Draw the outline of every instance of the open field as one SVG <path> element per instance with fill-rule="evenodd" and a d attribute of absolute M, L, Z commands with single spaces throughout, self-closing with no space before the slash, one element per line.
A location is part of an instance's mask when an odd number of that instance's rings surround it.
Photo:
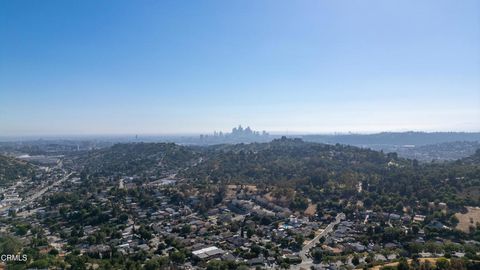
<path fill-rule="evenodd" d="M 480 224 L 480 208 L 478 207 L 467 207 L 468 212 L 464 213 L 457 213 L 454 215 L 458 218 L 459 222 L 456 228 L 460 230 L 465 232 L 469 232 L 469 228 L 470 226 L 474 226 L 479 222 Z"/>
<path fill-rule="evenodd" d="M 373 266 L 375 267 L 369 269 L 373 270 L 379 270 L 383 267 L 388 266 L 394 266 L 398 265 L 398 262 L 391 262 L 393 263 L 389 263 L 381 265 Z M 439 258 L 420 258 L 419 261 L 423 263 L 423 262 L 428 261 L 434 265 Z M 412 261 L 410 258 L 408 261 L 409 265 Z"/>

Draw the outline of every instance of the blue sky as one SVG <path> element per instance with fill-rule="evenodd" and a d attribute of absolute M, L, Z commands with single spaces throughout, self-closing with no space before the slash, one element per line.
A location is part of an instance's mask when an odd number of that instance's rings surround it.
<path fill-rule="evenodd" d="M 69 1 L 4 1 L 0 2 L 0 135 L 146 134 L 200 133 L 229 129 L 238 123 L 262 130 L 315 133 L 336 132 L 368 132 L 414 130 L 437 131 L 480 131 L 480 0 L 373 1 L 281 1 L 277 0 L 245 1 L 99 1 L 95 0 Z"/>

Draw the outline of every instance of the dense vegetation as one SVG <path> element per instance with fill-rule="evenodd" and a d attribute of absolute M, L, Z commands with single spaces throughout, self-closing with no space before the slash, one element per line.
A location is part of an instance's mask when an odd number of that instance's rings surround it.
<path fill-rule="evenodd" d="M 428 202 L 446 202 L 451 209 L 457 209 L 465 205 L 480 206 L 480 151 L 470 157 L 453 162 L 435 164 L 431 163 L 422 164 L 416 161 L 400 158 L 394 153 L 386 153 L 344 145 L 331 145 L 306 142 L 299 139 L 291 139 L 281 138 L 268 143 L 239 144 L 235 145 L 219 145 L 207 147 L 191 147 L 162 143 L 119 144 L 112 147 L 91 152 L 85 159 L 85 167 L 87 171 L 107 175 L 114 173 L 129 175 L 141 174 L 146 171 L 150 172 L 160 168 L 165 169 L 181 168 L 180 173 L 185 178 L 222 184 L 234 183 L 241 184 L 251 183 L 292 189 L 301 192 L 314 201 L 349 199 L 353 197 L 364 201 L 367 207 L 374 205 L 390 211 L 399 210 L 404 206 L 417 207 L 422 206 L 427 207 Z M 364 192 L 359 195 L 357 191 L 361 182 Z"/>
<path fill-rule="evenodd" d="M 188 148 L 171 143 L 138 143 L 136 144 L 117 144 L 112 147 L 88 152 L 83 159 L 85 165 L 85 169 L 91 173 L 96 173 L 102 175 L 109 175 L 113 173 L 122 173 L 128 175 L 134 175 L 159 169 L 167 170 L 186 166 L 193 162 L 196 156 L 195 152 Z"/>
<path fill-rule="evenodd" d="M 200 179 L 207 178 L 215 182 L 266 183 L 274 183 L 289 186 L 308 183 L 318 186 L 324 186 L 330 180 L 338 184 L 353 187 L 360 180 L 372 177 L 388 168 L 388 163 L 392 161 L 399 162 L 395 154 L 385 155 L 380 152 L 348 146 L 338 145 L 330 145 L 304 142 L 299 139 L 287 139 L 283 138 L 265 144 L 233 145 L 218 146 L 209 148 L 205 154 L 205 161 L 187 172 L 189 177 Z"/>
<path fill-rule="evenodd" d="M 479 205 L 479 193 L 464 191 L 479 188 L 480 182 L 479 151 L 473 156 L 456 162 L 440 164 L 420 164 L 415 160 L 399 159 L 395 153 L 385 154 L 381 152 L 341 145 L 328 145 L 304 142 L 300 140 L 280 139 L 267 144 L 258 144 L 212 147 L 207 150 L 204 162 L 186 172 L 186 176 L 200 180 L 231 183 L 265 183 L 302 190 L 313 199 L 319 201 L 325 197 L 336 195 L 340 198 L 348 198 L 356 193 L 357 185 L 362 181 L 364 193 L 363 197 L 369 205 L 378 205 L 393 208 L 399 203 L 404 206 L 431 201 L 440 201 L 448 203 L 450 207 L 457 208 L 463 205 Z"/>

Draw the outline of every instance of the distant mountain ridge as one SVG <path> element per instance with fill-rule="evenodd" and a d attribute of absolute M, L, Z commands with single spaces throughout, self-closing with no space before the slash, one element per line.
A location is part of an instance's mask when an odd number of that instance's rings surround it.
<path fill-rule="evenodd" d="M 396 152 L 402 157 L 428 162 L 434 160 L 440 161 L 457 159 L 469 156 L 479 147 L 475 146 L 480 144 L 480 132 L 435 132 L 431 133 L 425 132 L 384 132 L 373 134 L 338 134 L 296 135 L 286 136 L 290 138 L 300 138 L 307 142 L 314 142 L 328 144 L 337 144 L 349 145 L 386 152 Z M 239 126 L 233 129 L 231 133 L 214 132 L 212 135 L 192 136 L 136 136 L 102 137 L 77 140 L 48 140 L 9 142 L 0 143 L 0 153 L 23 153 L 34 155 L 39 153 L 60 154 L 68 154 L 75 151 L 85 151 L 90 149 L 105 148 L 117 143 L 151 143 L 166 142 L 184 145 L 195 145 L 204 146 L 224 144 L 257 143 L 265 143 L 282 137 L 282 135 L 273 135 L 266 132 L 261 132 Z"/>
<path fill-rule="evenodd" d="M 389 152 L 396 152 L 400 156 L 406 158 L 412 159 L 416 159 L 422 161 L 433 161 L 437 162 L 450 161 L 461 159 L 473 155 L 477 149 L 480 149 L 480 141 L 456 141 L 454 142 L 447 142 L 434 144 L 422 145 L 413 147 L 409 146 L 391 147 L 381 147 Z"/>
<path fill-rule="evenodd" d="M 435 132 L 431 133 L 425 132 L 381 132 L 383 133 L 369 134 L 347 134 L 325 135 L 304 135 L 300 137 L 307 141 L 335 144 L 336 143 L 354 145 L 414 145 L 416 146 L 434 144 L 457 141 L 480 141 L 480 132 L 474 132 L 470 133 L 464 132 Z"/>

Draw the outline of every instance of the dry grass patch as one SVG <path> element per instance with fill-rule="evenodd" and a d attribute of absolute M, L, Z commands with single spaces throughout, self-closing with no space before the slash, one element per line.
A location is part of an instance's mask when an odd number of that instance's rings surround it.
<path fill-rule="evenodd" d="M 398 262 L 391 262 L 393 263 L 388 263 L 380 265 L 375 266 L 369 269 L 372 270 L 379 270 L 383 267 L 388 266 L 397 266 L 398 264 Z M 419 258 L 419 260 L 422 264 L 423 263 L 427 261 L 428 261 L 433 265 L 435 265 L 437 260 L 441 258 Z M 412 259 L 407 259 L 408 263 L 410 264 L 412 263 Z"/>
<path fill-rule="evenodd" d="M 457 213 L 454 215 L 458 218 L 459 222 L 456 228 L 460 230 L 465 232 L 469 232 L 470 225 L 471 226 L 476 226 L 477 222 L 479 222 L 480 224 L 480 208 L 478 207 L 467 207 L 467 212 L 465 213 Z"/>
<path fill-rule="evenodd" d="M 310 203 L 304 212 L 305 215 L 310 216 L 314 216 L 316 214 L 317 210 L 317 204 L 314 204 Z"/>

